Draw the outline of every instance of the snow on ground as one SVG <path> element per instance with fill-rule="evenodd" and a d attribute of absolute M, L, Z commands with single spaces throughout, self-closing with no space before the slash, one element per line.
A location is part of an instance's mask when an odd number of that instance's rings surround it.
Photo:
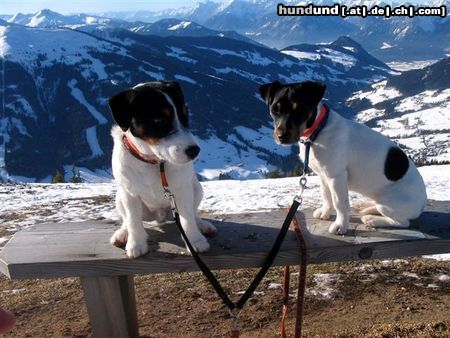
<path fill-rule="evenodd" d="M 180 48 L 176 47 L 169 47 L 171 51 L 171 52 L 166 53 L 167 56 L 176 58 L 180 60 L 181 61 L 189 63 L 196 64 L 198 61 L 184 55 L 188 54 L 187 52 Z"/>
<path fill-rule="evenodd" d="M 106 183 L 54 184 L 19 184 L 15 185 L 5 184 L 0 185 L 0 231 L 8 231 L 13 232 L 38 223 L 46 223 L 91 220 L 112 219 L 117 220 L 118 216 L 114 204 L 114 196 L 117 189 L 115 182 L 111 181 Z M 251 180 L 242 181 L 236 180 L 225 180 L 202 182 L 204 190 L 204 197 L 199 210 L 212 214 L 224 214 L 265 211 L 286 207 L 290 204 L 293 198 L 299 191 L 298 177 L 291 178 Z M 450 165 L 423 166 L 419 170 L 423 176 L 427 186 L 428 198 L 436 200 L 450 201 Z M 307 188 L 303 194 L 305 208 L 313 208 L 320 204 L 319 180 L 317 176 L 308 176 Z M 358 194 L 350 192 L 350 202 L 363 198 Z M 450 254 L 433 256 L 435 259 L 450 260 Z M 9 236 L 0 237 L 0 246 L 5 244 Z"/>
<path fill-rule="evenodd" d="M 180 81 L 186 82 L 191 84 L 195 84 L 198 85 L 198 83 L 193 79 L 189 77 L 182 75 L 178 75 L 178 74 L 174 76 L 175 78 L 176 79 Z"/>
<path fill-rule="evenodd" d="M 374 105 L 381 102 L 401 96 L 401 94 L 398 90 L 394 88 L 390 88 L 386 87 L 387 80 L 383 80 L 372 85 L 372 91 L 365 92 L 359 91 L 347 100 L 350 101 L 357 99 L 362 99 L 367 98 Z"/>
<path fill-rule="evenodd" d="M 234 51 L 223 49 L 207 47 L 199 46 L 195 46 L 196 48 L 205 50 L 209 50 L 214 52 L 222 56 L 233 56 L 245 59 L 248 62 L 257 65 L 263 66 L 267 66 L 275 62 L 270 59 L 262 56 L 259 52 L 253 51 L 241 51 L 238 53 Z"/>
<path fill-rule="evenodd" d="M 313 296 L 317 299 L 331 299 L 337 291 L 339 282 L 339 274 L 331 273 L 315 273 L 313 276 L 313 285 L 307 288 L 306 293 Z"/>
<path fill-rule="evenodd" d="M 190 21 L 183 21 L 178 24 L 172 26 L 167 29 L 169 30 L 173 30 L 184 29 L 188 27 L 191 23 Z"/>
<path fill-rule="evenodd" d="M 281 52 L 283 53 L 294 57 L 300 59 L 318 60 L 320 59 L 320 55 L 317 53 L 307 52 L 291 50 L 282 50 Z"/>
<path fill-rule="evenodd" d="M 402 72 L 407 71 L 415 69 L 421 69 L 434 63 L 438 61 L 439 60 L 420 60 L 420 61 L 400 62 L 396 61 L 390 62 L 387 63 L 388 66 L 393 69 Z"/>

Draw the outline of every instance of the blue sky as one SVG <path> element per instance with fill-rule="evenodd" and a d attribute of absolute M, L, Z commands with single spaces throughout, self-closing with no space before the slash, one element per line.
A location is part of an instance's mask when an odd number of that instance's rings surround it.
<path fill-rule="evenodd" d="M 69 0 L 0 0 L 0 14 L 14 14 L 18 12 L 27 13 L 34 13 L 41 9 L 49 9 L 63 14 L 85 12 L 93 13 L 98 12 L 132 10 L 158 10 L 168 8 L 175 8 L 194 5 L 200 0 L 155 0 L 157 1 L 149 0 L 75 0 L 77 1 Z"/>

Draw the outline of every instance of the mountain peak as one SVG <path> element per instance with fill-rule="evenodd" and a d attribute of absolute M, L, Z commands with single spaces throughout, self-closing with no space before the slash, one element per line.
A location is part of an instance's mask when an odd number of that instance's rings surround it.
<path fill-rule="evenodd" d="M 62 15 L 56 12 L 52 11 L 49 9 L 43 9 L 39 11 L 34 15 L 37 16 L 49 16 L 47 15 L 56 16 L 62 16 Z"/>
<path fill-rule="evenodd" d="M 363 49 L 361 45 L 354 40 L 348 36 L 339 36 L 335 41 L 331 43 L 331 45 L 341 47 L 349 47 L 354 48 L 358 50 L 362 50 Z"/>

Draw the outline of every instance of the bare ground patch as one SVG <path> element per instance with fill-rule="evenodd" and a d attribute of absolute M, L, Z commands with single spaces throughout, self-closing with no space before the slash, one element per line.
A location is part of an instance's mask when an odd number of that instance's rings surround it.
<path fill-rule="evenodd" d="M 307 337 L 450 337 L 450 282 L 441 276 L 450 275 L 450 263 L 418 259 L 339 264 L 330 264 L 308 267 L 308 290 L 304 330 Z M 137 300 L 141 337 L 226 337 L 230 322 L 228 313 L 204 278 L 200 273 L 181 273 L 136 276 Z M 0 281 L 0 298 L 2 306 L 14 312 L 18 319 L 16 328 L 11 333 L 11 337 L 61 337 L 87 337 L 92 335 L 82 297 L 81 287 L 78 280 L 73 278 L 45 280 L 10 281 L 1 276 Z M 281 291 L 275 283 L 281 283 L 282 268 L 273 268 L 257 290 L 258 294 L 251 298 L 241 316 L 242 337 L 278 337 Z M 239 297 L 236 293 L 246 288 L 255 274 L 255 269 L 222 271 L 218 272 L 219 278 L 234 298 Z M 331 282 L 331 297 L 321 291 L 323 276 L 339 276 Z M 292 336 L 294 308 L 291 308 L 288 324 L 289 334 Z M 295 269 L 292 277 L 291 302 L 295 302 Z"/>

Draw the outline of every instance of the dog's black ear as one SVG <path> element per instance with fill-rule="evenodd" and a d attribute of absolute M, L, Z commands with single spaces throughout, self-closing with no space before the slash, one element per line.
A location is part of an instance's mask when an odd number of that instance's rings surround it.
<path fill-rule="evenodd" d="M 109 106 L 115 121 L 120 127 L 124 131 L 128 130 L 131 124 L 132 118 L 130 107 L 131 102 L 137 94 L 135 90 L 131 89 L 120 93 L 109 98 Z"/>
<path fill-rule="evenodd" d="M 299 87 L 301 91 L 302 95 L 302 100 L 306 100 L 307 102 L 313 106 L 317 106 L 322 99 L 324 95 L 326 89 L 326 85 L 322 83 L 310 81 L 307 81 L 300 83 Z"/>
<path fill-rule="evenodd" d="M 279 81 L 274 81 L 274 82 L 262 85 L 259 88 L 260 94 L 263 99 L 268 105 L 271 104 L 276 93 L 281 87 L 282 89 L 282 85 Z"/>
<path fill-rule="evenodd" d="M 188 128 L 189 122 L 189 115 L 187 107 L 184 98 L 181 87 L 178 82 L 174 81 L 163 81 L 161 89 L 168 95 L 169 95 L 173 102 L 175 106 L 177 115 L 180 121 L 184 127 Z"/>

